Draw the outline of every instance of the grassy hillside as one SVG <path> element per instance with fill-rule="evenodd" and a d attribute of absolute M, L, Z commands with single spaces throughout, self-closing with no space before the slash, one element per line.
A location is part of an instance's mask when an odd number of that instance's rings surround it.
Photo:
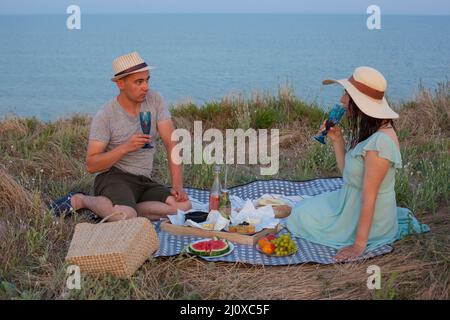
<path fill-rule="evenodd" d="M 83 277 L 82 289 L 69 291 L 65 286 L 65 258 L 75 224 L 88 218 L 83 214 L 67 219 L 54 219 L 47 208 L 48 201 L 72 190 L 91 192 L 93 177 L 85 169 L 84 161 L 90 117 L 82 115 L 74 115 L 69 118 L 47 123 L 35 119 L 7 118 L 0 121 L 0 299 L 69 299 L 73 298 L 100 299 L 122 298 L 143 299 L 176 299 L 180 298 L 209 299 L 225 298 L 236 299 L 378 298 L 391 299 L 449 299 L 449 269 L 450 243 L 449 239 L 450 143 L 450 83 L 442 83 L 434 93 L 422 88 L 418 96 L 395 107 L 399 110 L 400 119 L 395 123 L 401 143 L 404 168 L 398 171 L 396 188 L 398 205 L 412 209 L 422 222 L 429 223 L 432 231 L 428 234 L 411 236 L 394 244 L 394 253 L 364 262 L 340 265 L 322 266 L 308 264 L 283 267 L 266 267 L 224 263 L 209 263 L 187 256 L 153 259 L 147 262 L 131 280 L 118 280 L 111 277 L 97 278 Z M 322 146 L 310 139 L 326 116 L 320 106 L 308 104 L 294 96 L 291 89 L 283 88 L 276 97 L 256 95 L 249 99 L 229 97 L 200 106 L 189 103 L 172 107 L 171 111 L 177 127 L 193 130 L 193 120 L 203 120 L 203 130 L 210 128 L 270 128 L 280 128 L 280 171 L 275 177 L 259 176 L 259 165 L 229 165 L 229 186 L 260 179 L 277 178 L 298 180 L 339 175 L 330 145 Z M 185 165 L 185 186 L 209 188 L 211 183 L 211 165 Z M 366 268 L 373 263 L 381 267 L 382 274 L 382 289 L 375 292 L 366 289 Z M 170 184 L 164 148 L 159 147 L 155 159 L 154 177 L 157 181 Z"/>

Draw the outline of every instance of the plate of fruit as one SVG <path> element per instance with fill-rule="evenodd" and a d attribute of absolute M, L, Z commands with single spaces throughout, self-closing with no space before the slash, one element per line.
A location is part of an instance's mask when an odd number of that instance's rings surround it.
<path fill-rule="evenodd" d="M 203 257 L 204 258 L 215 258 L 222 257 L 231 253 L 234 249 L 234 245 L 226 239 L 222 239 L 215 237 L 211 239 L 203 239 L 196 241 L 192 243 L 187 246 L 186 251 L 191 254 Z"/>
<path fill-rule="evenodd" d="M 289 256 L 294 254 L 299 250 L 295 243 L 292 239 L 289 233 L 285 233 L 278 236 L 271 234 L 260 239 L 258 241 L 256 245 L 256 249 L 260 252 L 269 256 L 282 257 Z"/>

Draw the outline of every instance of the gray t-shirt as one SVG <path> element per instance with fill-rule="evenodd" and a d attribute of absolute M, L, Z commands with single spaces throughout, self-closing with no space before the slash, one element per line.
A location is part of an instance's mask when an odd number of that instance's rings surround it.
<path fill-rule="evenodd" d="M 135 117 L 128 115 L 120 105 L 116 97 L 103 106 L 94 117 L 91 124 L 89 140 L 95 140 L 107 143 L 106 152 L 115 148 L 129 140 L 133 134 L 142 133 L 140 124 L 139 115 Z M 156 92 L 149 90 L 145 99 L 141 104 L 141 111 L 151 111 L 151 129 L 150 134 L 152 137 L 152 144 L 154 148 L 148 149 L 140 149 L 129 153 L 113 165 L 125 172 L 137 175 L 142 175 L 150 178 L 153 164 L 153 158 L 155 153 L 155 141 L 158 135 L 156 123 L 165 120 L 172 118 L 161 96 Z"/>

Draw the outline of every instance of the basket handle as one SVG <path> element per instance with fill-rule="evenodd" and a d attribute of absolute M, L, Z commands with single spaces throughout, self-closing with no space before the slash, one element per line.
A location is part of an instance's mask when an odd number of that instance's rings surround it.
<path fill-rule="evenodd" d="M 105 222 L 111 218 L 113 217 L 121 214 L 123 217 L 122 221 L 123 220 L 126 220 L 126 216 L 127 216 L 125 213 L 120 211 L 121 212 L 115 212 L 101 220 L 99 223 L 100 224 L 104 223 Z"/>

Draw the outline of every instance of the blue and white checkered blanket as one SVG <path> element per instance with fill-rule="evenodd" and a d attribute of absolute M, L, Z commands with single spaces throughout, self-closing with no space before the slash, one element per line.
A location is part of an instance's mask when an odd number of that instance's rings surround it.
<path fill-rule="evenodd" d="M 299 250 L 296 254 L 286 257 L 274 257 L 265 255 L 259 252 L 252 246 L 236 244 L 233 252 L 226 256 L 215 258 L 207 258 L 208 261 L 240 262 L 244 263 L 264 265 L 281 265 L 298 264 L 312 262 L 323 264 L 330 264 L 335 262 L 331 259 L 336 255 L 336 249 L 329 247 L 313 243 L 301 238 L 294 238 Z M 256 181 L 243 185 L 230 188 L 230 195 L 235 195 L 243 199 L 256 199 L 265 194 L 282 194 L 286 196 L 306 195 L 313 196 L 326 192 L 330 192 L 341 188 L 342 184 L 342 178 L 329 178 L 327 179 L 318 179 L 306 181 L 262 180 Z M 200 237 L 173 235 L 160 230 L 159 223 L 155 223 L 160 242 L 160 249 L 156 252 L 155 257 L 169 256 L 180 254 L 184 248 L 194 241 L 201 239 Z M 367 253 L 355 260 L 361 260 L 370 258 L 388 253 L 392 251 L 392 246 L 385 245 Z M 187 189 L 188 194 L 201 202 L 208 203 L 209 191 L 196 189 Z"/>

